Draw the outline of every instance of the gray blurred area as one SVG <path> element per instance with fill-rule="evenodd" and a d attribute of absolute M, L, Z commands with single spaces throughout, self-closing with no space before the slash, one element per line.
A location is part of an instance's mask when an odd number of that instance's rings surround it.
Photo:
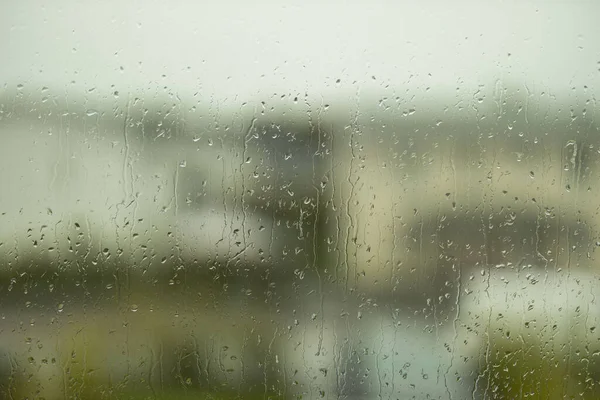
<path fill-rule="evenodd" d="M 596 108 L 600 71 L 593 36 L 600 33 L 591 16 L 599 7 L 584 1 L 570 7 L 549 3 L 477 5 L 466 1 L 463 11 L 436 3 L 421 8 L 408 3 L 314 4 L 259 2 L 252 7 L 231 0 L 212 5 L 141 3 L 81 5 L 65 1 L 43 7 L 31 1 L 0 7 L 1 52 L 12 56 L 0 68 L 0 399 L 494 399 L 517 398 L 551 399 L 600 397 L 598 278 L 600 138 Z"/>

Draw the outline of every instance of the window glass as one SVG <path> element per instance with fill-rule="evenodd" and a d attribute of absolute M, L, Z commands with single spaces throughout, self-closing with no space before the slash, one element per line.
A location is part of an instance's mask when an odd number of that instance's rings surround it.
<path fill-rule="evenodd" d="M 600 136 L 597 114 L 600 78 L 599 5 L 593 2 L 441 2 L 243 1 L 201 2 L 114 1 L 93 2 L 27 0 L 0 4 L 0 291 L 0 398 L 13 399 L 517 399 L 600 398 L 600 284 L 598 280 Z"/>

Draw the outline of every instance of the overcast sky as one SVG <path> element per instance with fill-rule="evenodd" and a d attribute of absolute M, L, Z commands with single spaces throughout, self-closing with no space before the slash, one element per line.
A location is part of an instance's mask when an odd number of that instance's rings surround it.
<path fill-rule="evenodd" d="M 229 0 L 207 1 L 46 1 L 22 0 L 17 2 L 2 1 L 0 5 L 0 86 L 10 89 L 21 83 L 32 90 L 42 86 L 73 95 L 92 88 L 99 94 L 136 92 L 144 91 L 149 96 L 167 91 L 187 100 L 199 92 L 200 102 L 216 100 L 225 105 L 257 100 L 275 94 L 293 96 L 306 93 L 314 102 L 321 98 L 355 98 L 358 91 L 362 94 L 398 96 L 408 92 L 426 101 L 433 96 L 472 97 L 480 84 L 490 88 L 500 80 L 527 87 L 528 92 L 557 94 L 566 103 L 600 92 L 600 1 L 413 1 L 253 1 Z"/>

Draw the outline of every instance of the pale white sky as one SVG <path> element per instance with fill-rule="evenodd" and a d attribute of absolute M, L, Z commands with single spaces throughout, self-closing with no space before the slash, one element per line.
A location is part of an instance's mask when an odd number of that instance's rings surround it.
<path fill-rule="evenodd" d="M 47 86 L 55 91 L 73 94 L 96 87 L 96 94 L 142 92 L 147 96 L 160 96 L 165 92 L 178 94 L 184 101 L 216 101 L 223 105 L 240 104 L 244 101 L 268 100 L 273 94 L 295 96 L 307 93 L 312 102 L 321 99 L 355 99 L 358 89 L 362 95 L 383 96 L 415 96 L 417 101 L 426 102 L 437 96 L 472 98 L 479 84 L 491 88 L 500 79 L 527 86 L 531 93 L 554 93 L 567 104 L 600 91 L 600 2 L 596 1 L 409 1 L 265 1 L 220 0 L 216 1 L 65 1 L 24 0 L 16 2 L 3 1 L 0 7 L 0 87 L 11 89 L 20 83 L 31 88 Z"/>

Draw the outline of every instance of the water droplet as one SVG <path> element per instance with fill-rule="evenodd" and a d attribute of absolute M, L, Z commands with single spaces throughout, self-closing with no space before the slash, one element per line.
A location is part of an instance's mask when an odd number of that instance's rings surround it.
<path fill-rule="evenodd" d="M 131 311 L 133 312 L 137 312 L 138 310 L 138 305 L 136 304 L 132 304 L 130 308 Z"/>

